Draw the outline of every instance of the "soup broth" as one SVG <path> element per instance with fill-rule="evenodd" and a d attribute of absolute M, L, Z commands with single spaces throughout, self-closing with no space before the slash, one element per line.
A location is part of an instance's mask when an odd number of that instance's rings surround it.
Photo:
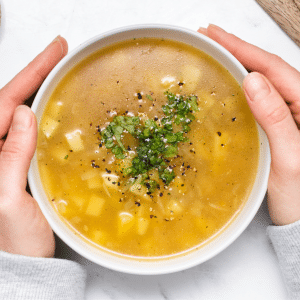
<path fill-rule="evenodd" d="M 247 104 L 241 88 L 229 72 L 210 56 L 190 46 L 170 40 L 146 38 L 129 40 L 101 49 L 80 62 L 63 78 L 51 95 L 40 122 L 37 152 L 39 169 L 46 193 L 54 208 L 64 221 L 72 227 L 82 237 L 99 246 L 122 254 L 147 257 L 171 255 L 204 244 L 225 228 L 245 204 L 252 188 L 258 166 L 259 146 L 256 124 Z M 139 173 L 133 167 L 133 161 L 142 147 L 138 134 L 150 135 L 144 141 L 144 149 L 153 149 L 155 136 L 167 123 L 171 123 L 172 129 L 158 138 L 172 153 L 159 154 L 156 159 L 160 161 L 159 167 L 148 167 Z M 170 113 L 168 102 L 170 98 L 182 101 L 181 105 L 191 104 L 182 123 L 170 121 L 164 124 L 166 113 Z M 104 136 L 107 128 L 113 128 L 115 135 L 105 140 Z M 108 127 L 118 120 L 127 121 L 126 126 L 121 124 Z M 138 126 L 127 127 L 132 120 L 137 120 Z M 141 165 L 147 158 L 138 161 Z M 176 143 L 171 139 L 178 137 Z M 183 127 L 184 121 L 188 127 Z"/>

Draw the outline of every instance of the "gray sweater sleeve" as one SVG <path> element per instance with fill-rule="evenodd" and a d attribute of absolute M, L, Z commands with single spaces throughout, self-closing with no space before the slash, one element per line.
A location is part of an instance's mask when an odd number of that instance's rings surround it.
<path fill-rule="evenodd" d="M 80 300 L 84 299 L 86 272 L 80 265 L 74 262 L 62 259 L 46 258 L 35 258 L 11 254 L 0 251 L 0 299 L 19 300 L 54 300 Z"/>
<path fill-rule="evenodd" d="M 300 300 L 300 221 L 295 222 L 295 223 L 283 226 L 268 226 L 267 232 L 270 238 L 273 245 L 279 261 L 280 266 L 290 298 Z"/>

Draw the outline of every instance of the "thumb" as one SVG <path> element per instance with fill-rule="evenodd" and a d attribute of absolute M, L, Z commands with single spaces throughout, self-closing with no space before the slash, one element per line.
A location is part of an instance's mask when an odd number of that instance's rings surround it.
<path fill-rule="evenodd" d="M 26 182 L 29 166 L 35 150 L 37 137 L 37 125 L 35 117 L 29 106 L 22 105 L 17 107 L 14 113 L 13 119 L 7 138 L 2 147 L 0 155 L 0 190 L 2 193 L 6 191 L 10 194 L 14 192 L 24 191 L 26 187 Z"/>
<path fill-rule="evenodd" d="M 244 81 L 243 86 L 249 106 L 256 120 L 267 134 L 270 145 L 272 160 L 272 162 L 280 162 L 290 164 L 292 164 L 297 157 L 299 152 L 300 138 L 299 132 L 290 110 L 287 104 L 274 87 L 263 75 L 254 72 L 247 75 Z"/>

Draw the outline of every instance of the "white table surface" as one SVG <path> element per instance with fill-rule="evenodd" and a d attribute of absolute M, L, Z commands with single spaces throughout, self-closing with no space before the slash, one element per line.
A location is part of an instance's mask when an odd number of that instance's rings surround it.
<path fill-rule="evenodd" d="M 67 38 L 70 51 L 84 41 L 102 32 L 122 26 L 145 23 L 161 23 L 175 25 L 197 30 L 199 26 L 205 27 L 210 23 L 214 23 L 235 34 L 243 39 L 280 56 L 300 71 L 300 50 L 292 41 L 261 8 L 254 0 L 132 0 L 0 0 L 2 11 L 2 23 L 0 29 L 0 88 L 4 85 L 18 72 L 24 67 L 59 34 Z M 244 299 L 283 300 L 287 299 L 285 287 L 279 269 L 276 256 L 266 235 L 266 227 L 271 223 L 265 201 L 252 222 L 241 236 L 223 252 L 212 259 L 196 267 L 174 274 L 155 276 L 141 276 L 124 274 L 109 270 L 90 262 L 74 252 L 59 239 L 56 247 L 59 256 L 77 261 L 87 269 L 88 274 L 86 296 L 87 300 L 98 299 L 186 299 L 223 300 Z"/>

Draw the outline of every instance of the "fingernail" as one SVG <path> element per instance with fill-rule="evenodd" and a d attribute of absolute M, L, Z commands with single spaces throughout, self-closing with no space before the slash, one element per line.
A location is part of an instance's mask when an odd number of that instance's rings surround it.
<path fill-rule="evenodd" d="M 14 113 L 11 129 L 12 131 L 19 132 L 26 131 L 31 126 L 32 122 L 32 113 L 31 109 L 27 106 L 23 105 L 17 107 Z"/>
<path fill-rule="evenodd" d="M 61 49 L 61 57 L 65 56 L 64 55 L 64 49 L 63 45 L 61 41 L 61 37 L 59 34 L 46 48 L 46 49 L 52 46 L 54 45 L 52 44 L 58 43 L 60 45 Z"/>
<path fill-rule="evenodd" d="M 265 78 L 261 74 L 257 73 L 249 73 L 251 74 L 247 75 L 244 81 L 243 85 L 245 92 L 250 100 L 252 101 L 256 101 L 264 98 L 269 95 L 271 91 L 269 86 Z"/>
<path fill-rule="evenodd" d="M 56 42 L 60 42 L 60 40 L 61 36 L 59 34 L 51 43 L 51 44 Z"/>
<path fill-rule="evenodd" d="M 201 34 L 207 35 L 207 28 L 202 27 L 201 26 L 198 30 L 199 33 L 203 33 Z"/>
<path fill-rule="evenodd" d="M 218 26 L 213 24 L 209 24 L 209 27 L 215 30 L 223 32 L 227 32 L 225 30 Z"/>

